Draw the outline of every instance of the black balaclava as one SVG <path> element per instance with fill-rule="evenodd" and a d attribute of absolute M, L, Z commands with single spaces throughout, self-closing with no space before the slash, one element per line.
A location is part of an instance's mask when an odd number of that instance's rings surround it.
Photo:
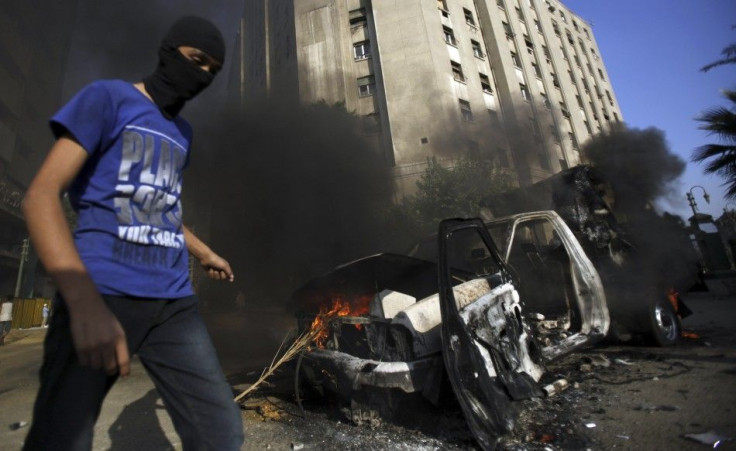
<path fill-rule="evenodd" d="M 224 62 L 225 48 L 223 37 L 215 25 L 203 18 L 192 16 L 188 16 L 180 19 L 172 25 L 163 40 L 159 49 L 159 62 L 155 71 L 143 80 L 145 88 L 166 118 L 171 119 L 178 114 L 186 102 L 194 97 L 212 82 L 214 74 L 203 70 L 179 52 L 178 46 L 189 46 L 199 49 L 221 63 Z"/>

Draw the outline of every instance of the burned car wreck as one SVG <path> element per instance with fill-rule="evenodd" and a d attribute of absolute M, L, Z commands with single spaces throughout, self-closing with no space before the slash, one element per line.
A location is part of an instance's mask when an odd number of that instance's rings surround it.
<path fill-rule="evenodd" d="M 311 386 L 334 393 L 349 404 L 350 419 L 359 423 L 368 415 L 389 415 L 403 395 L 420 396 L 436 404 L 448 379 L 474 437 L 483 448 L 494 448 L 499 436 L 513 430 L 517 412 L 513 401 L 544 396 L 539 384 L 547 362 L 580 348 L 594 344 L 605 337 L 610 323 L 607 303 L 599 275 L 567 224 L 552 210 L 515 215 L 486 223 L 478 219 L 454 219 L 441 222 L 438 236 L 419 242 L 408 255 L 380 254 L 354 261 L 310 282 L 293 294 L 296 302 L 305 307 L 299 317 L 300 327 L 308 328 L 318 308 L 340 312 L 332 317 L 321 347 L 310 352 L 304 358 L 304 373 Z M 367 406 L 378 397 L 383 404 Z"/>

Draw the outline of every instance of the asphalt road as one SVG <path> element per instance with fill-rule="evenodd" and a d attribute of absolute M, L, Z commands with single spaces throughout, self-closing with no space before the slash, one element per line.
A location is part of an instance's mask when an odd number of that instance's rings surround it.
<path fill-rule="evenodd" d="M 684 327 L 701 335 L 670 348 L 651 348 L 605 345 L 566 357 L 548 368 L 549 378 L 565 377 L 571 387 L 554 397 L 524 402 L 516 432 L 501 443 L 506 449 L 706 449 L 710 447 L 686 436 L 707 433 L 721 438 L 720 449 L 736 449 L 736 419 L 736 298 L 690 293 L 684 300 L 695 313 L 684 321 Z M 340 419 L 339 406 L 317 400 L 307 404 L 303 414 L 285 383 L 249 400 L 242 413 L 247 438 L 243 449 L 317 449 L 322 450 L 365 449 L 473 449 L 477 448 L 459 412 L 451 408 L 440 410 L 427 406 L 412 410 L 413 424 L 375 423 L 373 427 L 352 425 Z M 95 431 L 94 450 L 153 450 L 182 449 L 157 393 L 138 362 L 134 361 L 131 376 L 117 383 L 108 396 Z M 30 422 L 45 329 L 14 331 L 0 351 L 0 450 L 20 449 L 28 427 L 15 428 L 20 422 Z M 267 362 L 291 324 L 290 318 L 274 313 L 264 316 L 236 315 L 208 320 L 230 381 L 240 389 L 255 377 L 252 370 Z M 288 371 L 278 377 L 289 382 Z"/>

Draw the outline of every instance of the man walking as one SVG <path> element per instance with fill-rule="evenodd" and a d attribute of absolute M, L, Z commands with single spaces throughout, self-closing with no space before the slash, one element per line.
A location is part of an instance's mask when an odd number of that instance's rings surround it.
<path fill-rule="evenodd" d="M 31 237 L 40 259 L 58 287 L 44 347 L 44 360 L 32 424 L 25 443 L 25 449 L 91 449 L 94 428 L 104 397 L 118 376 L 128 375 L 130 354 L 137 354 L 158 389 L 185 449 L 238 450 L 243 442 L 242 421 L 204 325 L 188 275 L 188 250 L 214 279 L 233 281 L 231 266 L 183 225 L 181 208 L 182 172 L 190 160 L 191 127 L 179 114 L 185 103 L 208 86 L 224 62 L 225 46 L 221 33 L 211 22 L 199 17 L 184 17 L 175 23 L 161 42 L 157 70 L 137 84 L 116 80 L 96 81 L 82 90 L 51 119 L 50 125 L 57 139 L 27 192 L 22 206 Z M 66 192 L 78 216 L 76 231 L 70 234 L 59 198 Z"/>

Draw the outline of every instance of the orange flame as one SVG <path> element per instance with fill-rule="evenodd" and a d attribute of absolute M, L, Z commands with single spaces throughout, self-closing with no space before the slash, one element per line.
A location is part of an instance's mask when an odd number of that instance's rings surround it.
<path fill-rule="evenodd" d="M 331 307 L 322 306 L 319 313 L 318 313 L 310 326 L 309 332 L 314 334 L 314 343 L 318 348 L 323 349 L 329 336 L 329 332 L 328 325 L 331 320 L 338 317 L 368 315 L 370 303 L 372 296 L 364 296 L 354 299 L 352 303 L 358 305 L 351 309 L 351 302 L 343 300 L 341 296 L 333 297 Z M 359 324 L 355 324 L 356 328 L 360 329 L 363 327 Z"/>

